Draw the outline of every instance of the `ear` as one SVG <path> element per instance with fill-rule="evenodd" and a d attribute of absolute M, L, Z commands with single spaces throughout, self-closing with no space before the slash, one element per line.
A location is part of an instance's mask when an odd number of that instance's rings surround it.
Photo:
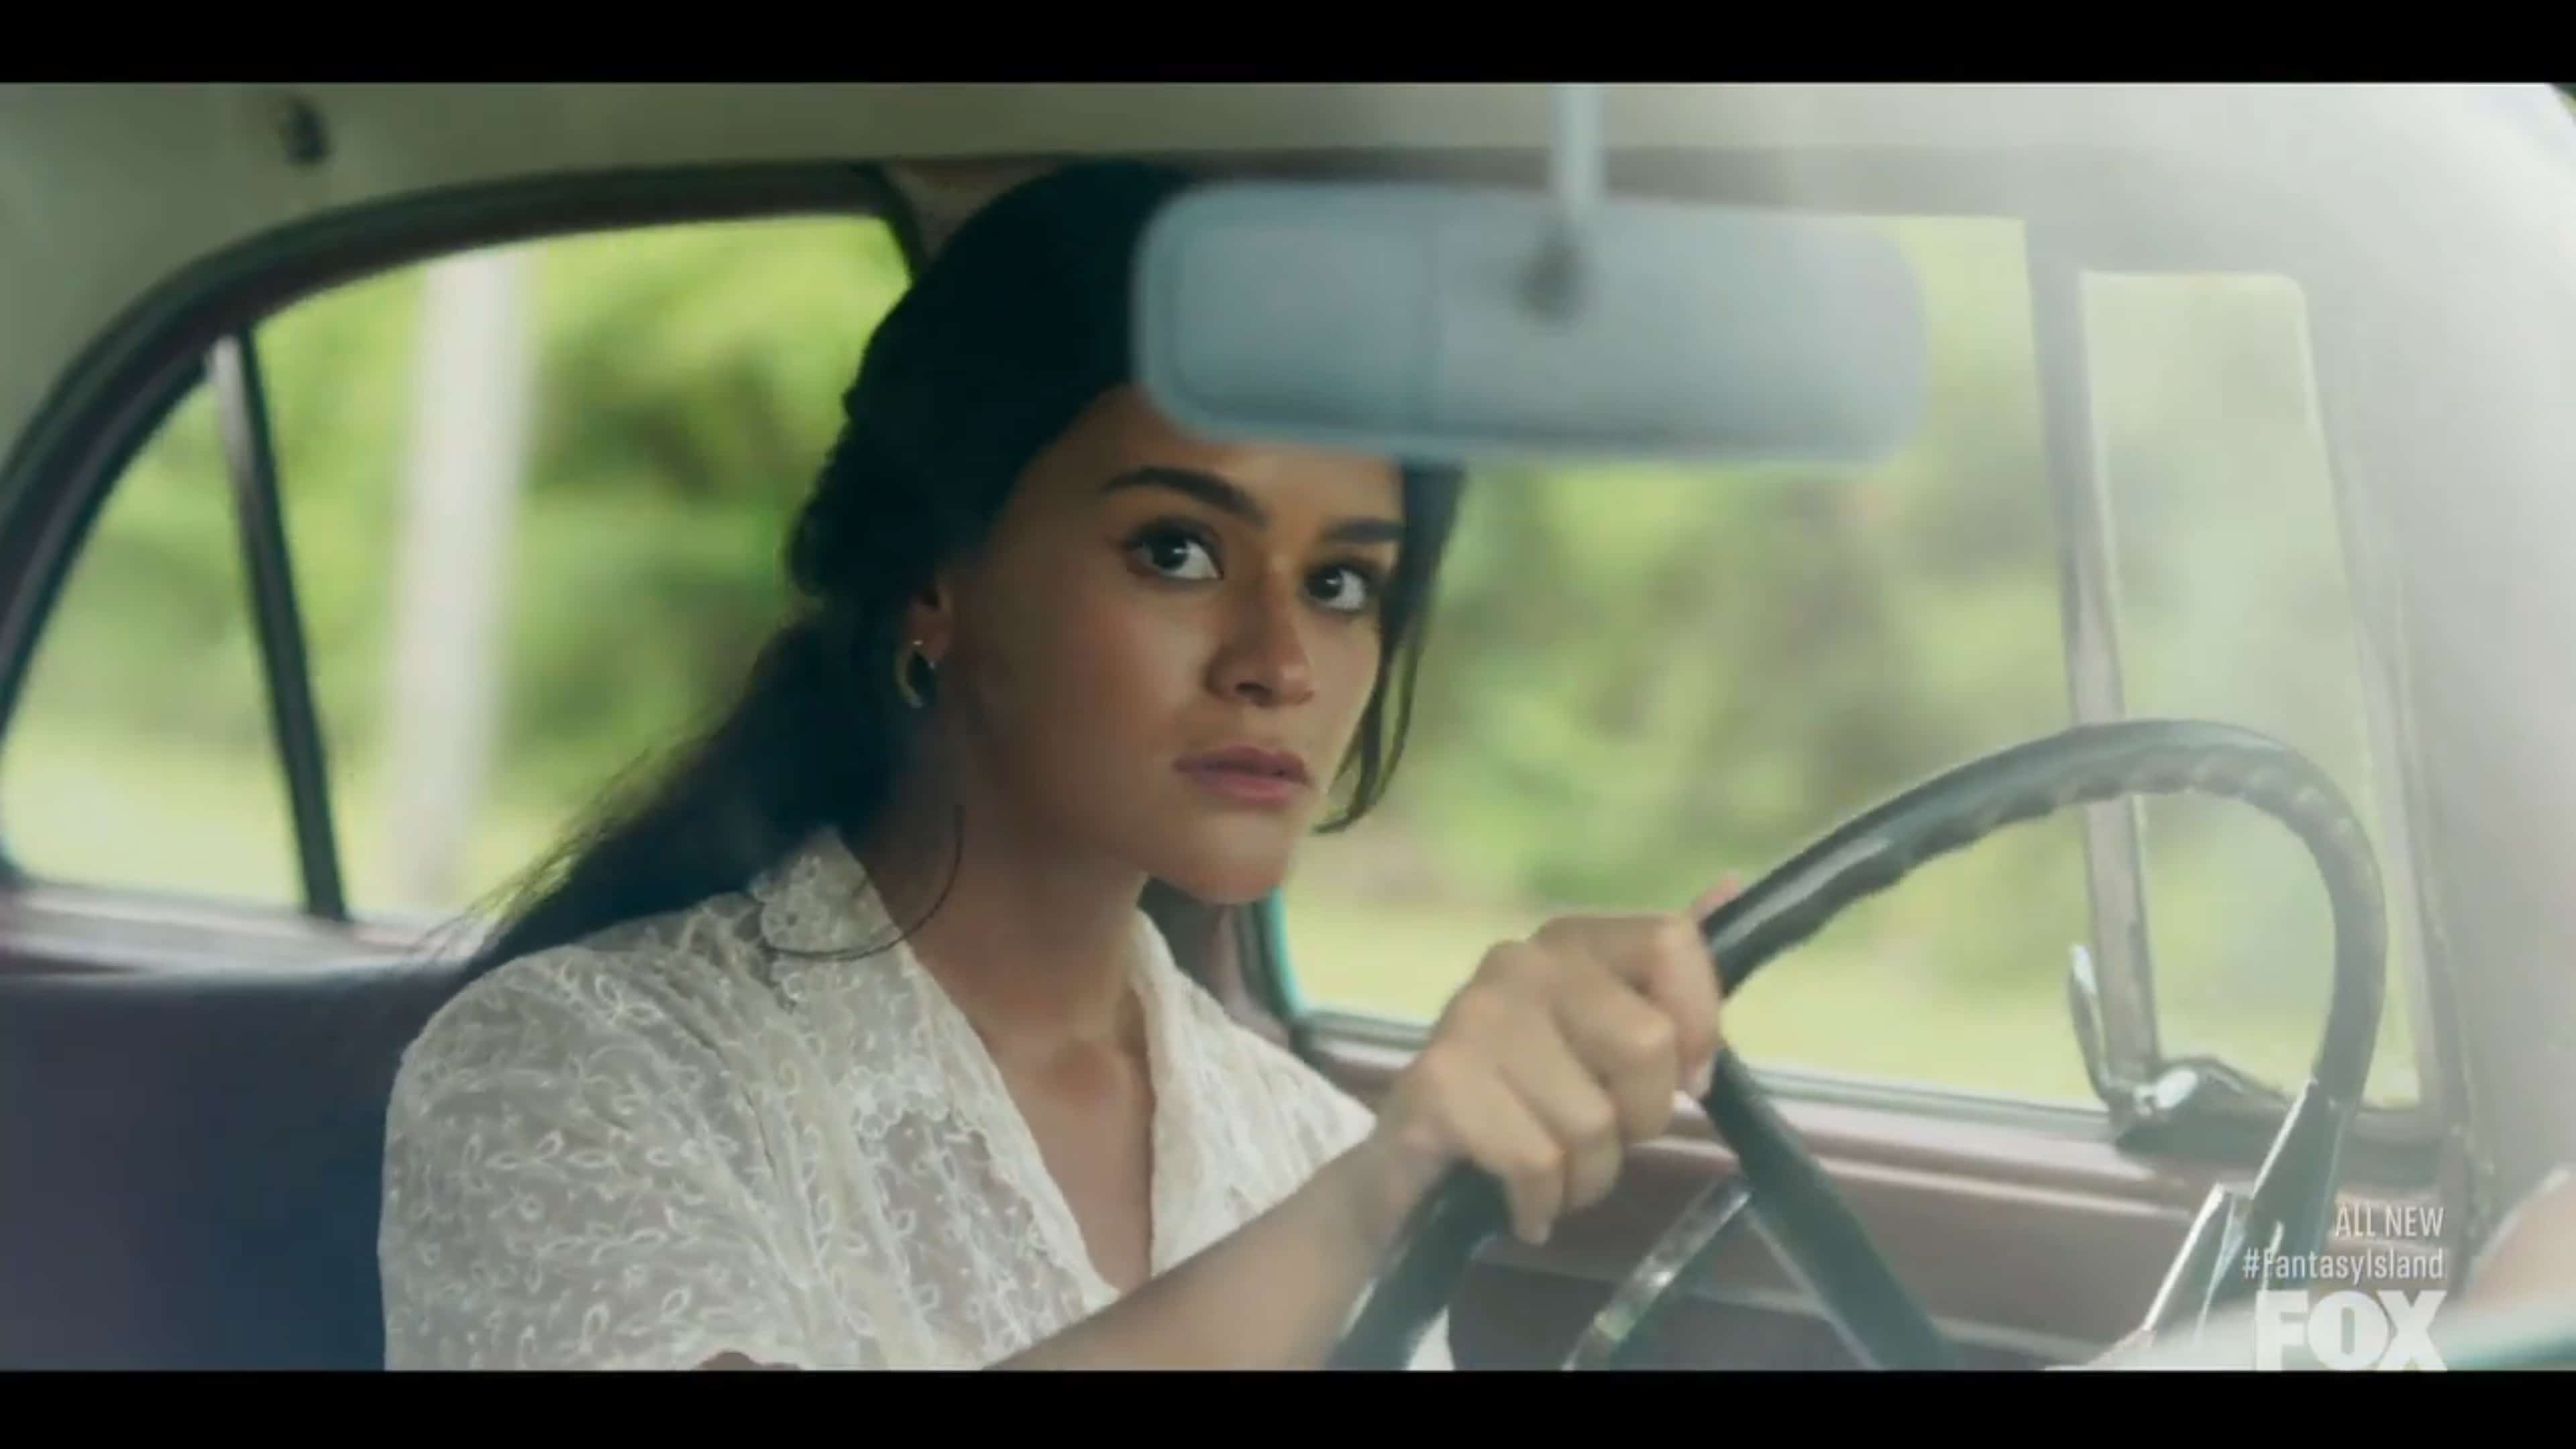
<path fill-rule="evenodd" d="M 919 641 L 926 656 L 935 664 L 945 659 L 953 645 L 956 623 L 957 581 L 944 571 L 914 593 L 904 613 L 902 642 Z"/>

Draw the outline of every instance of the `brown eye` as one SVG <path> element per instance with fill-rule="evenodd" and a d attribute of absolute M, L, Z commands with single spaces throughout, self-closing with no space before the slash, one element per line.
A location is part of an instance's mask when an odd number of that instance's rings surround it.
<path fill-rule="evenodd" d="M 1129 546 L 1129 552 L 1153 572 L 1176 579 L 1199 580 L 1217 577 L 1214 555 L 1204 543 L 1188 532 L 1173 528 L 1154 528 L 1140 534 Z"/>
<path fill-rule="evenodd" d="M 1354 613 L 1366 611 L 1375 599 L 1377 587 L 1376 579 L 1364 570 L 1346 565 L 1336 565 L 1319 571 L 1312 579 L 1319 602 L 1337 611 Z"/>

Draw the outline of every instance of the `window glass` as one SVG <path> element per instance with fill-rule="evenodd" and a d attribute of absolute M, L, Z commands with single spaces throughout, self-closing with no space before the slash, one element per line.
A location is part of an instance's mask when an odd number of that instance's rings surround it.
<path fill-rule="evenodd" d="M 1438 602 L 1414 736 L 1382 811 L 1346 833 L 1319 838 L 1282 900 L 1299 993 L 1312 1006 L 1427 1022 L 1490 946 L 1564 910 L 1680 909 L 1730 869 L 1750 881 L 1839 820 L 1952 764 L 2067 724 L 2057 538 L 2044 458 L 2025 255 L 2018 224 L 1970 217 L 1888 221 L 1920 271 L 1931 328 L 1931 406 L 1920 436 L 1884 466 L 1853 471 L 1584 469 L 1479 474 L 1472 484 Z M 1864 902 L 1748 982 L 1730 1008 L 1731 1036 L 1756 1061 L 2055 1099 L 2092 1101 L 2062 1001 L 2068 952 L 2089 934 L 2081 838 L 2072 815 L 2012 828 L 1974 849 L 1929 863 L 1894 890 Z"/>
<path fill-rule="evenodd" d="M 363 915 L 444 918 L 483 902 L 546 851 L 621 770 L 678 741 L 727 702 L 755 645 L 785 607 L 779 542 L 837 427 L 837 401 L 906 272 L 888 227 L 872 218 L 829 217 L 664 227 L 586 235 L 451 257 L 337 287 L 294 304 L 258 328 L 288 531 L 351 906 Z M 203 395 L 184 407 L 112 495 L 51 625 L 0 774 L 0 822 L 16 861 L 39 876 L 295 902 L 282 777 L 267 725 L 226 479 Z"/>
<path fill-rule="evenodd" d="M 119 480 L 66 580 L 35 651 L 0 762 L 0 836 L 16 866 L 36 876 L 163 893 L 301 903 L 289 806 L 274 739 L 234 505 L 211 394 L 200 388 L 170 414 Z"/>
<path fill-rule="evenodd" d="M 1488 471 L 1475 479 L 1440 597 L 1415 734 L 1392 795 L 1369 822 L 1317 842 L 1282 903 L 1299 994 L 1316 1007 L 1427 1023 L 1488 947 L 1565 910 L 1679 909 L 1729 869 L 1750 880 L 1835 823 L 1940 769 L 2068 723 L 2059 537 L 2044 457 L 2027 265 L 2017 225 L 1966 217 L 1887 222 L 1919 267 L 1931 323 L 1932 405 L 1922 436 L 1878 469 Z M 2359 657 L 2296 289 L 2268 278 L 2094 279 L 2085 293 L 2099 462 L 2112 506 L 2114 588 L 2131 714 L 2215 717 L 2275 733 L 2325 763 L 2381 828 L 2367 757 Z M 2065 968 L 2091 931 L 2079 817 L 2067 811 L 1935 861 L 1762 971 L 1729 1007 L 1735 1041 L 1764 1063 L 2041 1099 L 2092 1102 L 2065 1001 Z M 2169 797 L 2144 806 L 2144 862 L 2160 1023 L 2169 1055 L 2211 1052 L 2289 1086 L 2301 1081 L 2321 1029 L 2331 932 L 2313 867 L 2288 832 L 2242 805 Z M 2394 992 L 2373 1097 L 2412 1096 L 2412 1055 Z"/>
<path fill-rule="evenodd" d="M 2272 734 L 2328 769 L 2377 842 L 2391 899 L 2391 982 L 2368 1095 L 2378 1103 L 2413 1101 L 2418 1091 L 2403 989 L 2417 958 L 2393 906 L 2405 876 L 2389 849 L 2389 817 L 2371 763 L 2358 634 L 2312 372 L 2302 292 L 2277 275 L 2089 277 L 2085 299 L 2095 417 L 2112 518 L 2123 673 L 2131 713 L 2219 719 Z M 2313 859 L 2286 827 L 2246 805 L 2199 796 L 2160 796 L 2141 804 L 2147 911 L 2161 1039 L 2168 1056 L 2213 1054 L 2288 1089 L 2305 1081 L 2323 1032 L 2332 964 L 2331 910 Z"/>

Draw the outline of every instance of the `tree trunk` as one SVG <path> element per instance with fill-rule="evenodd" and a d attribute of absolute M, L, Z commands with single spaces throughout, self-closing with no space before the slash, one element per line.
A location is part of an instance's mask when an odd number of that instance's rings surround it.
<path fill-rule="evenodd" d="M 516 250 L 494 250 L 434 262 L 426 268 L 411 437 L 396 547 L 385 818 L 392 887 L 398 906 L 444 911 L 462 904 L 471 832 L 483 795 L 496 726 L 500 670 L 499 643 L 512 520 L 526 459 L 533 372 L 531 339 L 522 302 L 523 258 Z"/>

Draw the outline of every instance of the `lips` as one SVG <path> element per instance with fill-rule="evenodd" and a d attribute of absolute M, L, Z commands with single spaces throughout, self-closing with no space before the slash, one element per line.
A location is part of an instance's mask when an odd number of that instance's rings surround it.
<path fill-rule="evenodd" d="M 1189 772 L 1226 772 L 1280 780 L 1301 785 L 1309 782 L 1309 775 L 1303 760 L 1294 753 L 1243 744 L 1187 757 L 1180 762 L 1180 768 Z"/>
<path fill-rule="evenodd" d="M 1293 753 L 1254 745 L 1238 745 L 1190 756 L 1177 763 L 1180 772 L 1214 795 L 1231 804 L 1276 808 L 1292 803 L 1309 787 L 1310 775 L 1302 759 Z"/>

